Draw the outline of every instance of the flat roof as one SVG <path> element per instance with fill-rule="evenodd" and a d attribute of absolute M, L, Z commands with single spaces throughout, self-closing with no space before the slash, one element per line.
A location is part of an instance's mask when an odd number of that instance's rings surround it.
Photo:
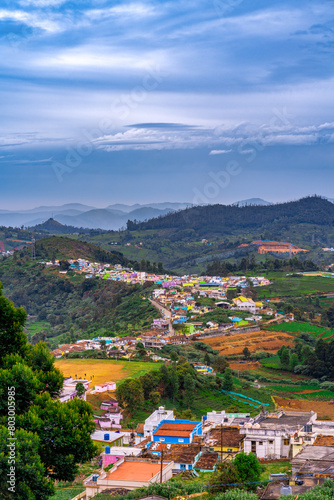
<path fill-rule="evenodd" d="M 155 464 L 147 462 L 124 462 L 114 469 L 108 472 L 107 479 L 116 480 L 141 481 L 148 481 L 160 471 L 160 464 L 158 463 Z M 164 469 L 168 464 L 163 464 Z"/>

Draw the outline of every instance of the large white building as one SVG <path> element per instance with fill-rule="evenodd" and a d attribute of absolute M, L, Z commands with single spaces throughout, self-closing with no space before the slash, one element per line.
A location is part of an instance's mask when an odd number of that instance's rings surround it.
<path fill-rule="evenodd" d="M 244 442 L 244 453 L 255 453 L 259 459 L 270 459 L 291 458 L 293 455 L 294 435 L 303 430 L 307 432 L 312 429 L 312 424 L 316 421 L 317 414 L 312 411 L 308 413 L 300 412 L 281 412 L 270 414 L 266 412 L 262 413 L 247 423 L 240 429 L 240 433 L 245 435 Z"/>
<path fill-rule="evenodd" d="M 159 409 L 154 412 L 145 420 L 144 429 L 144 437 L 147 437 L 152 436 L 153 431 L 154 431 L 161 422 L 163 420 L 175 420 L 173 410 L 167 410 L 162 406 L 160 406 Z"/>

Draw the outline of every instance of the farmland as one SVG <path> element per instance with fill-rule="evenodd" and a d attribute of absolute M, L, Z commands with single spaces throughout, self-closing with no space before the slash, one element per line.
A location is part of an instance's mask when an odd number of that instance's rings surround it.
<path fill-rule="evenodd" d="M 252 332 L 230 336 L 225 336 L 202 339 L 203 342 L 209 345 L 214 349 L 218 350 L 221 355 L 230 356 L 241 356 L 244 348 L 247 347 L 252 354 L 258 351 L 276 352 L 282 345 L 291 346 L 293 345 L 293 336 L 283 332 L 278 334 L 274 331 L 262 331 Z"/>
<path fill-rule="evenodd" d="M 325 341 L 334 335 L 334 330 L 302 322 L 292 322 L 290 323 L 282 323 L 278 325 L 273 325 L 268 327 L 267 329 L 272 332 L 283 332 L 288 333 L 293 335 L 297 335 L 301 333 L 307 333 L 314 337 L 322 337 Z"/>
<path fill-rule="evenodd" d="M 320 276 L 306 276 L 295 277 L 283 275 L 285 276 L 273 278 L 275 282 L 259 291 L 259 298 L 268 298 L 280 296 L 281 297 L 296 297 L 309 294 L 317 294 L 329 292 L 333 292 L 334 284 L 334 279 Z"/>
<path fill-rule="evenodd" d="M 334 404 L 332 404 L 328 401 L 311 400 L 293 399 L 287 399 L 280 397 L 274 397 L 276 403 L 280 407 L 286 410 L 295 411 L 313 411 L 317 413 L 319 419 L 328 419 L 334 420 Z"/>
<path fill-rule="evenodd" d="M 127 378 L 136 378 L 154 369 L 158 369 L 160 365 L 157 363 L 152 362 L 118 361 L 90 359 L 69 359 L 59 360 L 61 359 L 55 361 L 56 368 L 59 368 L 66 377 L 87 378 L 92 381 L 92 385 L 99 384 L 111 380 L 117 382 Z"/>

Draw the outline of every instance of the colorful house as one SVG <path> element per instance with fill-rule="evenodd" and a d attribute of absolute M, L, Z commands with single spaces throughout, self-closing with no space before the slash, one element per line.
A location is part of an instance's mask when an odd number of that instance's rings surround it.
<path fill-rule="evenodd" d="M 181 419 L 177 419 L 175 420 L 163 420 L 153 433 L 153 442 L 177 443 L 181 443 L 188 444 L 192 443 L 194 436 L 202 436 L 202 422 L 199 422 Z"/>

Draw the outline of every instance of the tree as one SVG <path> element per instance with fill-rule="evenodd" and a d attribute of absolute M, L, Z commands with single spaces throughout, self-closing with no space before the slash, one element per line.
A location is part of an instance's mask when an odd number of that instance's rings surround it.
<path fill-rule="evenodd" d="M 210 355 L 206 352 L 204 357 L 204 361 L 207 366 L 209 366 L 211 362 L 211 360 Z"/>
<path fill-rule="evenodd" d="M 13 303 L 3 296 L 2 291 L 3 286 L 0 281 L 0 367 L 5 356 L 12 353 L 24 356 L 28 348 L 26 335 L 23 330 L 27 316 L 25 311 L 22 307 L 16 308 Z"/>
<path fill-rule="evenodd" d="M 100 343 L 101 348 L 103 351 L 106 350 L 106 340 L 101 340 Z"/>
<path fill-rule="evenodd" d="M 170 357 L 171 361 L 176 362 L 178 360 L 178 356 L 176 352 L 174 350 L 170 355 Z"/>
<path fill-rule="evenodd" d="M 223 379 L 223 383 L 222 388 L 226 391 L 232 391 L 233 387 L 233 383 L 232 372 L 230 368 L 226 368 Z"/>
<path fill-rule="evenodd" d="M 228 363 L 224 356 L 218 355 L 214 360 L 213 367 L 216 372 L 221 374 L 225 372 L 226 368 L 228 367 Z"/>
<path fill-rule="evenodd" d="M 238 471 L 235 465 L 231 462 L 226 462 L 226 461 L 218 464 L 215 472 L 214 472 L 209 480 L 210 488 L 210 493 L 223 492 L 232 487 L 227 486 L 223 486 L 215 487 L 215 485 L 222 485 L 220 484 L 227 485 L 237 483 L 239 482 L 239 478 Z"/>
<path fill-rule="evenodd" d="M 49 498 L 54 492 L 53 484 L 51 480 L 46 477 L 46 470 L 39 455 L 39 438 L 32 433 L 21 429 L 15 432 L 15 437 L 16 441 L 10 441 L 10 432 L 4 427 L 0 427 L 0 497 L 6 499 L 14 498 L 18 500 L 43 500 Z M 11 452 L 15 454 L 15 460 L 11 456 Z"/>
<path fill-rule="evenodd" d="M 132 380 L 128 379 L 121 384 L 117 387 L 116 392 L 116 396 L 121 405 L 125 406 L 129 414 L 132 415 L 135 409 L 141 406 L 144 401 L 144 395 L 143 388 L 141 382 L 137 379 Z"/>
<path fill-rule="evenodd" d="M 255 482 L 259 481 L 262 470 L 261 466 L 255 454 L 251 453 L 247 454 L 243 452 L 239 452 L 233 461 L 233 464 L 236 466 L 239 477 L 240 482 L 244 483 L 249 482 Z"/>
<path fill-rule="evenodd" d="M 298 355 L 296 353 L 292 353 L 294 354 L 291 354 L 289 362 L 289 370 L 293 372 L 295 368 L 299 363 Z"/>
<path fill-rule="evenodd" d="M 160 400 L 160 393 L 156 391 L 151 391 L 149 395 L 149 401 L 155 406 L 157 406 Z"/>
<path fill-rule="evenodd" d="M 0 434 L 4 435 L 6 427 L 2 426 L 6 421 L 9 386 L 15 397 L 16 425 L 18 435 L 17 446 L 17 463 L 19 464 L 16 485 L 17 489 L 15 498 L 33 500 L 45 500 L 53 490 L 49 479 L 73 480 L 78 470 L 76 463 L 90 459 L 96 454 L 97 450 L 90 437 L 95 427 L 91 407 L 84 401 L 74 400 L 64 405 L 54 399 L 59 393 L 63 384 L 63 376 L 54 366 L 54 359 L 43 343 L 32 346 L 28 345 L 23 330 L 26 314 L 22 308 L 17 308 L 0 294 L 0 363 Z M 0 448 L 0 488 L 2 488 L 2 471 L 7 469 L 4 463 L 4 455 Z"/>
<path fill-rule="evenodd" d="M 82 382 L 78 382 L 76 385 L 75 389 L 78 397 L 81 398 L 84 394 L 86 391 L 84 386 Z"/>
<path fill-rule="evenodd" d="M 189 374 L 185 374 L 187 375 L 184 378 L 184 385 L 185 389 L 184 400 L 189 410 L 194 397 L 195 383 L 194 378 Z"/>
<path fill-rule="evenodd" d="M 249 359 L 251 355 L 250 351 L 249 351 L 248 347 L 245 347 L 243 350 L 243 354 L 245 358 L 245 359 Z"/>

